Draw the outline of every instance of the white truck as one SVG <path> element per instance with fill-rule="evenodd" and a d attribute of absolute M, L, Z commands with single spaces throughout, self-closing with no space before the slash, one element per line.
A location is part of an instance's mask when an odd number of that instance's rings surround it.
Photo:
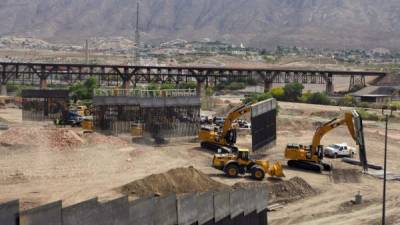
<path fill-rule="evenodd" d="M 324 155 L 330 157 L 334 158 L 341 157 L 353 157 L 355 153 L 355 148 L 348 146 L 347 143 L 343 143 L 341 144 L 333 144 L 328 146 L 324 148 Z"/>

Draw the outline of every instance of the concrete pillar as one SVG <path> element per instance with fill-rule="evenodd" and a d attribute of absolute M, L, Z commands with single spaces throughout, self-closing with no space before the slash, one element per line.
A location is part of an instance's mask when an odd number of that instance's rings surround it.
<path fill-rule="evenodd" d="M 273 86 L 272 81 L 266 80 L 264 80 L 264 81 L 264 92 L 267 92 L 271 90 L 272 88 L 272 84 Z"/>
<path fill-rule="evenodd" d="M 7 88 L 6 84 L 1 84 L 1 89 L 0 93 L 2 93 L 0 95 L 3 96 L 7 96 Z"/>
<path fill-rule="evenodd" d="M 123 80 L 122 87 L 122 89 L 129 89 L 130 87 L 130 80 Z"/>
<path fill-rule="evenodd" d="M 196 92 L 197 96 L 202 97 L 200 96 L 205 95 L 205 88 L 203 88 L 204 81 L 197 81 Z"/>
<path fill-rule="evenodd" d="M 328 80 L 326 84 L 326 92 L 329 96 L 330 95 L 334 93 L 334 89 L 333 82 L 329 80 Z"/>
<path fill-rule="evenodd" d="M 47 78 L 40 78 L 40 89 L 47 89 L 48 88 L 47 83 Z"/>

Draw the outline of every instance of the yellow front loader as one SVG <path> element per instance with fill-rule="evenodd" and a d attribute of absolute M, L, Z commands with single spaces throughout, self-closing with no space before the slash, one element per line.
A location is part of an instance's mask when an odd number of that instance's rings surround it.
<path fill-rule="evenodd" d="M 269 161 L 263 160 L 253 160 L 249 158 L 249 151 L 246 149 L 238 149 L 237 153 L 215 154 L 213 158 L 212 164 L 214 168 L 221 170 L 229 177 L 233 178 L 237 177 L 241 174 L 245 174 L 249 173 L 253 179 L 258 180 L 263 180 L 266 174 L 272 177 L 285 177 L 281 164 L 278 162 L 273 163 L 275 164 L 270 165 Z"/>

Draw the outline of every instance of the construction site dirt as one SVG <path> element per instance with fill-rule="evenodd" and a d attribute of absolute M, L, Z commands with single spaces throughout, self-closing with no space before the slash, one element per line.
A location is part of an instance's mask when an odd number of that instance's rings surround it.
<path fill-rule="evenodd" d="M 56 128 L 50 123 L 22 122 L 21 110 L 14 108 L 0 109 L 0 120 L 8 124 L 10 129 L 0 131 L 0 202 L 20 198 L 22 209 L 27 209 L 61 199 L 66 206 L 98 196 L 102 200 L 111 199 L 126 194 L 137 196 L 156 195 L 164 195 L 173 192 L 203 191 L 228 186 L 265 185 L 269 187 L 269 203 L 282 205 L 279 209 L 268 213 L 269 224 L 310 224 L 310 220 L 315 224 L 379 224 L 381 207 L 382 183 L 381 179 L 362 173 L 362 168 L 342 162 L 340 159 L 325 159 L 334 166 L 334 171 L 319 173 L 297 170 L 284 166 L 285 177 L 281 179 L 267 178 L 260 182 L 254 181 L 247 176 L 234 179 L 226 178 L 222 172 L 211 167 L 213 153 L 201 149 L 198 142 L 174 142 L 157 146 L 132 142 L 131 138 L 127 136 L 113 137 L 96 133 L 84 135 L 80 128 Z M 277 145 L 257 157 L 273 161 L 278 159 L 285 166 L 284 150 L 287 143 L 299 143 L 310 144 L 316 126 L 331 119 L 348 108 L 279 102 Z M 383 122 L 364 121 L 368 161 L 379 165 L 383 164 L 384 135 Z M 395 173 L 400 170 L 398 160 L 400 156 L 400 123 L 392 122 L 389 129 L 388 154 L 388 171 Z M 400 219 L 400 183 L 396 181 L 388 181 L 387 203 L 388 224 L 393 224 Z M 338 128 L 327 135 L 322 141 L 324 145 L 343 143 L 356 147 L 355 143 L 347 133 L 346 128 Z M 251 136 L 244 131 L 238 138 L 238 147 L 251 147 Z M 221 113 L 234 98 L 220 101 L 213 109 L 211 113 Z M 359 191 L 363 195 L 364 204 L 354 206 L 351 202 Z"/>

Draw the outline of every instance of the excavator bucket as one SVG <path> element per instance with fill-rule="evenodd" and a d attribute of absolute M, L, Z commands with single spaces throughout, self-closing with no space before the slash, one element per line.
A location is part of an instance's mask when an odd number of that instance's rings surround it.
<path fill-rule="evenodd" d="M 275 162 L 270 168 L 269 174 L 274 177 L 285 177 L 285 173 L 284 175 L 283 170 L 281 163 L 279 162 Z"/>

